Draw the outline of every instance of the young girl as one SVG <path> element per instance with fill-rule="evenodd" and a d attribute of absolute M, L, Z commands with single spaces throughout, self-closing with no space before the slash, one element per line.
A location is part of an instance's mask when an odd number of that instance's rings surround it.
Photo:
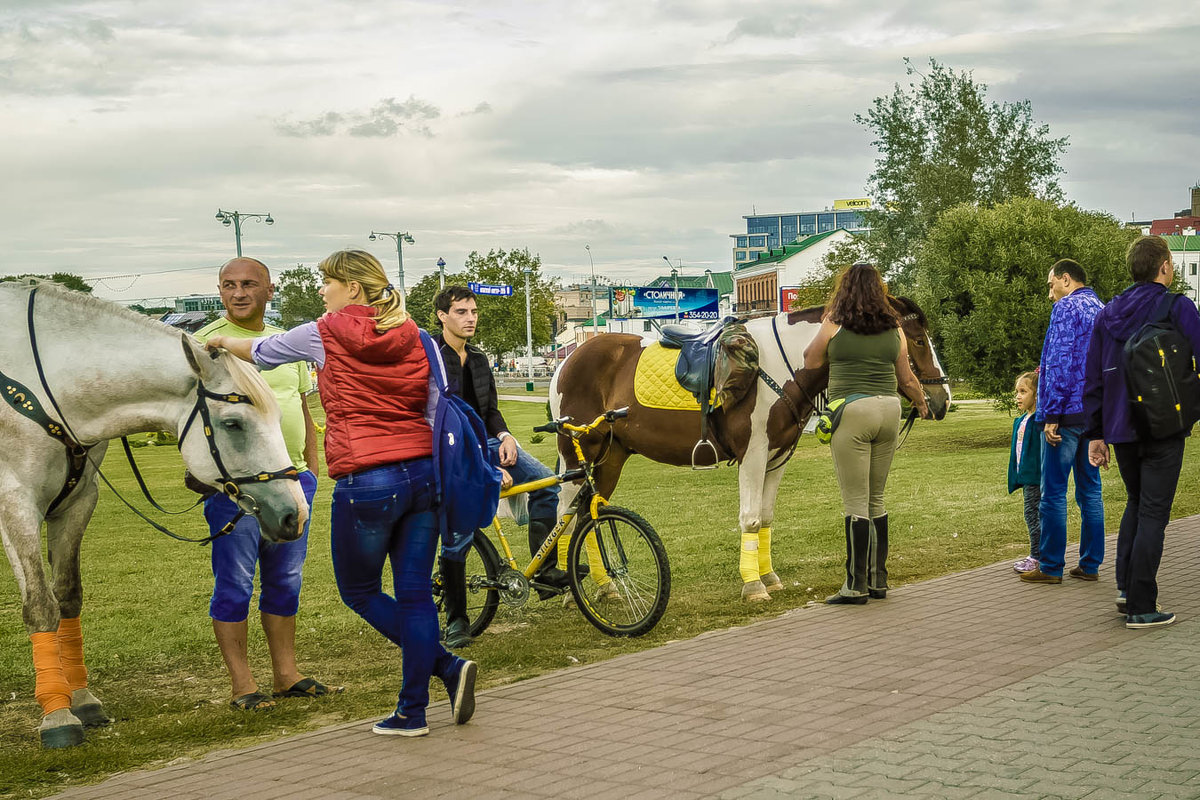
<path fill-rule="evenodd" d="M 1015 403 L 1022 415 L 1014 420 L 1008 472 L 1008 486 L 1010 494 L 1019 487 L 1023 488 L 1024 504 L 1024 515 L 1030 538 L 1030 556 L 1014 562 L 1013 569 L 1019 573 L 1031 572 L 1039 567 L 1040 521 L 1039 517 L 1041 462 L 1041 443 L 1043 436 L 1043 424 L 1033 419 L 1036 408 L 1038 376 L 1036 372 L 1027 372 L 1020 375 L 1015 381 Z"/>

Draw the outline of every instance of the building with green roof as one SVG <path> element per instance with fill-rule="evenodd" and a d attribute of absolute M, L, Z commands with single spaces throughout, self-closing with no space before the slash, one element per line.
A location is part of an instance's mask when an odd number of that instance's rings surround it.
<path fill-rule="evenodd" d="M 796 239 L 793 243 L 770 249 L 760 254 L 756 260 L 739 265 L 733 272 L 734 288 L 734 313 L 777 312 L 781 307 L 781 297 L 787 289 L 795 287 L 817 272 L 823 259 L 837 243 L 851 240 L 852 234 L 842 227 Z"/>

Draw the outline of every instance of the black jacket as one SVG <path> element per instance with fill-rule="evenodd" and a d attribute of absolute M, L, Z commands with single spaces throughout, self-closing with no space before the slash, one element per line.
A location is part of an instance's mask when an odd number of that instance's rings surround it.
<path fill-rule="evenodd" d="M 474 392 L 478 405 L 475 409 L 484 423 L 489 438 L 497 438 L 501 432 L 508 432 L 506 423 L 498 408 L 497 388 L 489 359 L 481 349 L 468 342 L 466 345 L 467 359 L 474 385 Z M 440 333 L 435 339 L 439 346 L 445 364 L 449 389 L 466 399 L 466 395 L 461 391 L 462 375 L 462 365 L 459 355 L 444 339 Z"/>

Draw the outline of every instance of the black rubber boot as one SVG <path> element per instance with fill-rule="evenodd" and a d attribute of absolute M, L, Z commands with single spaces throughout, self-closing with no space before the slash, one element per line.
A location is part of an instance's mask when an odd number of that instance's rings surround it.
<path fill-rule="evenodd" d="M 849 604 L 860 605 L 868 602 L 868 551 L 870 543 L 870 520 L 865 518 L 844 517 L 847 552 L 847 558 L 845 564 L 846 579 L 841 591 L 826 598 L 826 604 Z"/>
<path fill-rule="evenodd" d="M 886 599 L 888 586 L 886 562 L 888 551 L 888 516 L 885 514 L 871 520 L 872 529 L 869 580 L 869 596 L 874 599 Z"/>
<path fill-rule="evenodd" d="M 453 649 L 469 646 L 473 640 L 469 632 L 469 623 L 466 612 L 466 593 L 465 562 L 441 557 L 440 562 L 442 574 L 443 596 L 444 609 L 446 617 L 446 625 L 444 639 L 446 647 Z"/>

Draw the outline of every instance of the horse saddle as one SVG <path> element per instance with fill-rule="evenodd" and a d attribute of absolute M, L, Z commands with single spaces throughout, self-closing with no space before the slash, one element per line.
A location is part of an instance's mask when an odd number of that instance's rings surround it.
<path fill-rule="evenodd" d="M 679 349 L 680 354 L 675 367 L 675 375 L 681 386 L 693 394 L 702 405 L 710 395 L 715 364 L 725 326 L 731 320 L 729 318 L 705 331 L 697 333 L 682 325 L 664 325 L 661 330 L 660 343 L 665 348 Z"/>
<path fill-rule="evenodd" d="M 680 385 L 697 399 L 700 407 L 700 439 L 692 451 L 692 469 L 715 467 L 719 459 L 715 446 L 708 438 L 708 416 L 715 407 L 731 405 L 742 397 L 753 383 L 758 363 L 757 344 L 735 317 L 728 317 L 704 332 L 693 333 L 683 326 L 663 325 L 660 343 L 665 348 L 678 348 L 679 356 L 675 366 L 675 376 Z M 701 451 L 709 451 L 712 460 L 701 455 Z M 708 466 L 699 466 L 702 461 Z"/>

